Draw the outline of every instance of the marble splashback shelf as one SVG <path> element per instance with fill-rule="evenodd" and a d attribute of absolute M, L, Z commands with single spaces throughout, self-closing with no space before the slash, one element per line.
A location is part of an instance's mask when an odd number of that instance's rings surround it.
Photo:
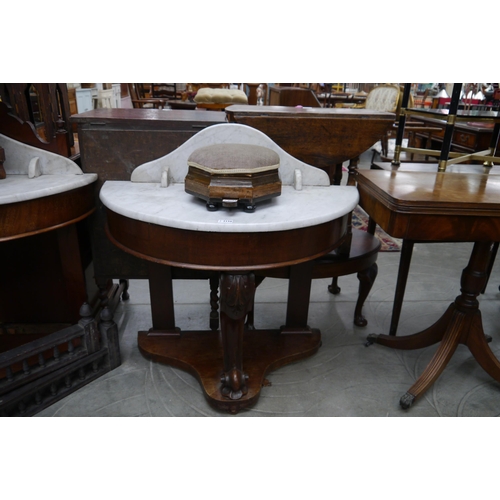
<path fill-rule="evenodd" d="M 80 168 L 72 161 L 67 158 L 19 142 L 0 134 L 0 145 L 5 151 L 5 159 L 4 166 L 6 173 L 6 178 L 0 181 L 0 205 L 4 205 L 46 197 L 80 188 L 94 182 L 97 178 L 97 174 L 84 174 Z"/>

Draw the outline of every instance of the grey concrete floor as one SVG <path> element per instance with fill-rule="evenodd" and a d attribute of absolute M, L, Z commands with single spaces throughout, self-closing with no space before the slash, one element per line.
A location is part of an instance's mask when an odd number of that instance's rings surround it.
<path fill-rule="evenodd" d="M 328 279 L 313 281 L 309 318 L 310 325 L 322 331 L 322 347 L 315 355 L 271 372 L 267 378 L 273 384 L 262 389 L 257 405 L 234 416 L 215 411 L 206 402 L 196 379 L 184 371 L 146 360 L 137 349 L 137 331 L 151 328 L 148 283 L 138 280 L 130 282 L 130 300 L 119 304 L 114 318 L 119 327 L 122 357 L 121 366 L 39 413 L 39 417 L 95 416 L 226 417 L 232 418 L 253 417 L 444 417 L 497 416 L 500 412 L 500 385 L 482 370 L 465 346 L 460 346 L 439 379 L 409 410 L 400 409 L 399 400 L 419 376 L 436 350 L 436 346 L 413 351 L 399 351 L 376 345 L 365 347 L 364 343 L 368 333 L 388 333 L 400 252 L 381 252 L 378 258 L 379 274 L 363 309 L 369 326 L 357 328 L 352 322 L 358 286 L 356 275 L 339 278 L 341 293 L 334 296 L 327 291 Z M 420 331 L 437 320 L 460 291 L 459 277 L 468 260 L 472 247 L 469 243 L 415 244 L 398 335 L 406 335 Z M 207 329 L 210 306 L 208 281 L 174 281 L 176 323 L 183 329 Z M 257 328 L 276 328 L 284 322 L 287 294 L 287 281 L 267 278 L 256 292 L 255 321 Z M 485 332 L 493 337 L 491 348 L 500 357 L 500 328 L 498 320 L 500 311 L 500 272 L 498 261 L 493 270 L 486 292 L 479 298 Z"/>
<path fill-rule="evenodd" d="M 273 385 L 263 388 L 259 401 L 253 408 L 241 412 L 235 417 L 282 416 L 433 416 L 497 416 L 500 412 L 500 385 L 491 379 L 478 365 L 466 347 L 460 346 L 445 371 L 433 386 L 407 411 L 400 409 L 399 399 L 419 376 L 435 350 L 435 346 L 415 351 L 395 351 L 379 345 L 363 346 L 368 333 L 386 333 L 389 327 L 399 253 L 380 253 L 378 258 L 379 274 L 364 309 L 368 324 L 365 328 L 355 327 L 352 321 L 358 285 L 355 275 L 339 279 L 341 294 L 334 296 L 327 291 L 328 280 L 313 281 L 309 320 L 309 324 L 321 330 L 323 344 L 317 354 L 272 372 L 267 377 Z M 183 371 L 146 360 L 139 352 L 137 346 L 137 331 L 151 328 L 148 283 L 141 280 L 130 283 L 130 300 L 119 305 L 114 317 L 119 327 L 123 362 L 121 366 L 41 412 L 37 416 L 228 416 L 209 407 L 195 378 Z M 414 333 L 432 324 L 459 293 L 459 275 L 467 263 L 472 244 L 422 244 L 415 247 L 398 334 L 403 335 Z M 177 324 L 183 329 L 207 329 L 209 310 L 207 281 L 174 281 Z M 256 328 L 277 328 L 284 320 L 287 290 L 286 280 L 268 279 L 259 287 L 256 296 Z M 479 298 L 485 332 L 493 336 L 492 349 L 500 357 L 500 327 L 498 323 L 500 304 L 500 273 L 496 265 L 485 294 Z"/>

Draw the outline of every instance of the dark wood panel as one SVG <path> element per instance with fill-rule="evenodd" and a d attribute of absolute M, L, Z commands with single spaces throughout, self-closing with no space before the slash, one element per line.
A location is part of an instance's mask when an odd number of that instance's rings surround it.
<path fill-rule="evenodd" d="M 74 190 L 41 198 L 3 205 L 0 205 L 0 242 L 15 239 L 42 232 L 48 231 L 74 223 L 90 215 L 95 209 L 93 194 L 94 186 L 91 184 Z"/>

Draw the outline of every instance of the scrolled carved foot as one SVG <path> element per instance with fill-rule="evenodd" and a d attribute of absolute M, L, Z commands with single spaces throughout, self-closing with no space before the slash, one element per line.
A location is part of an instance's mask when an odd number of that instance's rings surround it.
<path fill-rule="evenodd" d="M 376 343 L 376 342 L 378 335 L 376 334 L 369 334 L 367 337 L 367 339 L 364 345 L 367 347 L 370 346 L 374 343 Z"/>
<path fill-rule="evenodd" d="M 221 381 L 222 385 L 221 390 L 222 395 L 229 398 L 233 400 L 237 400 L 244 396 L 248 391 L 246 383 L 248 380 L 248 376 L 235 368 L 228 373 L 222 374 Z"/>
<path fill-rule="evenodd" d="M 404 410 L 409 409 L 412 405 L 416 397 L 408 392 L 401 397 L 400 401 L 400 405 Z"/>

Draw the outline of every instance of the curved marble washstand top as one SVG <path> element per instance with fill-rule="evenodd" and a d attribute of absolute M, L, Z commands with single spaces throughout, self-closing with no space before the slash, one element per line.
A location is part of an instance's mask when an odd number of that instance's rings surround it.
<path fill-rule="evenodd" d="M 107 208 L 126 217 L 163 226 L 196 231 L 221 232 L 271 232 L 313 226 L 334 220 L 352 211 L 358 203 L 358 193 L 355 186 L 331 186 L 327 172 L 301 162 L 288 154 L 263 133 L 246 125 L 234 124 L 220 124 L 207 127 L 191 138 L 170 154 L 137 167 L 132 173 L 131 181 L 106 181 L 100 192 L 100 198 Z M 267 147 L 277 152 L 280 157 L 279 173 L 282 183 L 282 195 L 258 204 L 255 213 L 247 213 L 239 209 L 221 208 L 216 212 L 206 211 L 205 202 L 184 192 L 184 180 L 188 170 L 187 159 L 194 150 L 205 146 L 222 143 L 252 144 Z"/>
<path fill-rule="evenodd" d="M 0 241 L 8 240 L 54 229 L 77 221 L 90 214 L 95 207 L 90 185 L 97 180 L 97 174 L 86 174 L 72 161 L 62 156 L 27 145 L 0 134 L 0 147 L 4 148 L 5 156 L 4 166 L 6 177 L 0 180 Z"/>
<path fill-rule="evenodd" d="M 5 179 L 0 180 L 0 205 L 19 202 L 44 197 L 78 188 L 93 183 L 97 178 L 97 174 L 84 174 L 77 164 L 62 156 L 27 145 L 0 134 L 0 146 L 5 150 L 5 157 L 4 168 L 7 175 Z"/>

